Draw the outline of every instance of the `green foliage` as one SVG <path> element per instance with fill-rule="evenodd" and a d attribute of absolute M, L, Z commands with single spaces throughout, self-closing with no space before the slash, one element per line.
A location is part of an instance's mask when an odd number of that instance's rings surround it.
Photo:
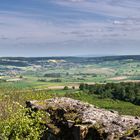
<path fill-rule="evenodd" d="M 75 86 L 72 86 L 72 89 L 75 90 Z"/>
<path fill-rule="evenodd" d="M 66 86 L 65 85 L 64 90 L 68 90 L 69 88 L 70 87 Z"/>
<path fill-rule="evenodd" d="M 60 79 L 53 79 L 48 82 L 54 82 L 59 83 L 63 81 Z"/>
<path fill-rule="evenodd" d="M 43 134 L 46 130 L 45 121 L 46 123 L 47 118 L 46 114 L 45 114 L 42 112 L 32 112 L 31 110 L 24 108 L 25 104 L 25 101 L 30 100 L 38 100 L 51 98 L 56 96 L 56 94 L 54 93 L 47 93 L 49 92 L 44 90 L 40 91 L 36 91 L 34 90 L 26 91 L 26 92 L 13 87 L 3 87 L 1 88 L 0 89 L 0 139 L 5 140 L 9 140 L 7 139 L 14 140 L 25 140 L 23 139 L 30 140 L 38 140 Z"/>
<path fill-rule="evenodd" d="M 135 83 L 131 82 L 129 83 L 115 83 L 99 84 L 92 85 L 84 84 L 80 84 L 79 89 L 84 91 L 87 90 L 89 94 L 94 94 L 98 95 L 102 98 L 109 98 L 121 100 L 126 101 L 128 101 L 135 104 L 140 105 L 140 83 Z"/>
<path fill-rule="evenodd" d="M 48 77 L 59 78 L 61 77 L 61 73 L 48 73 L 44 75 L 44 77 Z"/>
<path fill-rule="evenodd" d="M 139 83 L 110 83 L 108 84 L 97 84 L 95 85 L 81 84 L 81 90 L 72 89 L 67 89 L 67 87 L 68 86 L 64 87 L 68 90 L 62 90 L 64 89 L 58 90 L 36 90 L 34 89 L 25 91 L 20 88 L 1 86 L 0 91 L 0 139 L 4 140 L 8 139 L 19 140 L 19 139 L 34 140 L 40 139 L 40 138 L 46 130 L 44 119 L 44 115 L 47 116 L 41 112 L 32 112 L 32 111 L 28 109 L 24 109 L 25 103 L 25 101 L 30 100 L 42 100 L 47 99 L 58 96 L 65 96 L 80 100 L 86 102 L 90 103 L 102 108 L 119 111 L 120 114 L 129 115 L 140 116 L 140 106 L 135 105 L 129 102 L 133 102 L 138 104 L 140 100 Z M 125 101 L 120 101 L 123 100 Z"/>
<path fill-rule="evenodd" d="M 6 80 L 4 79 L 0 79 L 0 83 L 6 82 Z"/>
<path fill-rule="evenodd" d="M 38 140 L 43 134 L 46 130 L 46 128 L 44 124 L 45 122 L 43 121 L 44 115 L 44 113 L 42 112 L 32 112 L 31 110 L 27 109 L 20 108 L 16 113 L 11 112 L 11 116 L 6 120 L 2 122 L 0 122 L 0 137 L 5 140 L 9 140 L 7 139 L 14 140 Z"/>
<path fill-rule="evenodd" d="M 66 88 L 59 90 L 44 90 L 48 88 L 46 87 L 71 85 L 71 83 L 75 84 L 75 88 L 78 82 L 79 83 L 83 82 L 88 83 L 98 82 L 99 83 L 114 82 L 118 82 L 122 80 L 110 80 L 111 78 L 119 76 L 126 76 L 126 80 L 140 80 L 140 66 L 139 64 L 140 56 L 115 56 L 117 57 L 81 58 L 68 57 L 66 58 L 57 58 L 55 59 L 65 60 L 65 63 L 59 63 L 59 65 L 52 63 L 48 63 L 48 60 L 55 58 L 10 58 L 0 59 L 1 71 L 4 74 L 0 80 L 0 139 L 22 139 L 26 139 L 30 140 L 39 139 L 42 135 L 45 129 L 43 123 L 43 116 L 42 112 L 32 113 L 27 109 L 23 109 L 22 106 L 25 107 L 25 101 L 30 100 L 42 100 L 50 98 L 63 96 L 67 92 L 66 96 L 84 101 L 95 105 L 102 108 L 119 111 L 119 113 L 124 114 L 131 115 L 140 116 L 140 106 L 136 106 L 140 104 L 140 83 L 117 83 L 119 84 L 112 83 L 103 85 L 99 84 L 94 85 L 82 84 L 80 86 L 80 91 L 77 91 L 74 87 L 71 89 Z M 14 75 L 7 75 L 13 68 L 17 71 L 18 75 L 10 77 Z M 22 81 L 8 82 L 7 83 L 7 79 L 13 79 L 17 77 Z M 35 67 L 33 66 L 39 66 L 40 69 Z M 22 71 L 21 76 L 18 74 Z"/>

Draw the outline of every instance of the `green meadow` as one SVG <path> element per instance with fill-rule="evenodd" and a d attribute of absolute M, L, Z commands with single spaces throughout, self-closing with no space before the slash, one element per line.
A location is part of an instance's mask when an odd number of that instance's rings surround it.
<path fill-rule="evenodd" d="M 111 57 L 89 58 L 75 58 L 71 57 L 49 58 L 10 58 L 0 59 L 0 139 L 8 140 L 10 136 L 15 139 L 18 138 L 17 140 L 22 139 L 26 136 L 28 137 L 25 139 L 38 139 L 44 130 L 40 124 L 44 123 L 43 118 L 44 116 L 42 112 L 35 114 L 32 111 L 33 116 L 32 117 L 28 114 L 31 110 L 26 109 L 26 101 L 33 100 L 43 100 L 56 97 L 66 97 L 75 99 L 92 104 L 100 108 L 117 111 L 123 115 L 129 115 L 140 116 L 140 106 L 129 102 L 107 97 L 101 98 L 101 96 L 96 94 L 90 94 L 86 91 L 81 91 L 78 86 L 82 83 L 93 85 L 98 84 L 103 85 L 107 83 L 134 82 L 138 83 L 140 79 L 140 60 L 139 56 L 129 56 L 125 57 L 119 56 L 117 57 Z M 24 133 L 27 132 L 27 134 Z"/>

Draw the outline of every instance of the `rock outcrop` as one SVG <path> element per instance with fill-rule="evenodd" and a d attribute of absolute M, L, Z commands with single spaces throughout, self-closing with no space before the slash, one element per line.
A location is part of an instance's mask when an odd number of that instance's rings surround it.
<path fill-rule="evenodd" d="M 61 98 L 55 98 L 42 101 L 30 101 L 26 103 L 28 108 L 29 107 L 36 111 L 37 110 L 43 110 L 50 114 L 50 119 L 51 120 L 46 123 L 49 129 L 50 133 L 54 135 L 55 136 L 51 139 L 62 140 L 119 140 L 117 139 L 123 140 L 140 139 L 140 134 L 139 130 L 140 126 L 140 119 L 139 117 L 129 116 L 123 116 L 118 114 L 118 112 L 111 110 L 113 111 L 104 110 L 106 109 L 101 109 L 93 105 L 69 98 L 63 97 Z"/>

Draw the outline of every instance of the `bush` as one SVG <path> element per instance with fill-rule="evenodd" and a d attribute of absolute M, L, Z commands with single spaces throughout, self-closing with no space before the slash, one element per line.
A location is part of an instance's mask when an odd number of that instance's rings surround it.
<path fill-rule="evenodd" d="M 64 90 L 68 90 L 69 89 L 67 85 L 66 87 L 65 85 Z"/>
<path fill-rule="evenodd" d="M 62 80 L 60 79 L 53 79 L 48 82 L 57 82 L 55 83 L 59 82 L 62 82 Z"/>
<path fill-rule="evenodd" d="M 33 112 L 29 109 L 25 109 L 24 108 L 20 109 L 6 120 L 2 122 L 0 122 L 0 139 L 9 140 L 28 140 L 37 140 L 41 138 L 43 134 L 46 130 L 47 129 L 45 125 L 44 126 L 45 122 L 43 120 L 44 116 L 43 112 Z"/>

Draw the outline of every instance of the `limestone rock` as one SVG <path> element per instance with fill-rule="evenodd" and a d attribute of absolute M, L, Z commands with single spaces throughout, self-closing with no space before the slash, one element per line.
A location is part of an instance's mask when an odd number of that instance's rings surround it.
<path fill-rule="evenodd" d="M 135 139 L 133 138 L 139 139 L 140 134 L 139 130 L 140 126 L 140 119 L 139 117 L 129 116 L 122 116 L 117 113 L 119 112 L 114 111 L 110 111 L 103 109 L 98 108 L 93 105 L 69 98 L 63 97 L 59 98 L 55 98 L 47 100 L 41 101 L 30 101 L 26 103 L 28 108 L 29 107 L 35 110 L 43 110 L 49 113 L 52 121 L 51 122 L 55 127 L 59 128 L 59 132 L 54 134 L 58 137 L 63 139 L 64 140 L 113 140 L 118 139 L 122 140 L 129 139 Z"/>

